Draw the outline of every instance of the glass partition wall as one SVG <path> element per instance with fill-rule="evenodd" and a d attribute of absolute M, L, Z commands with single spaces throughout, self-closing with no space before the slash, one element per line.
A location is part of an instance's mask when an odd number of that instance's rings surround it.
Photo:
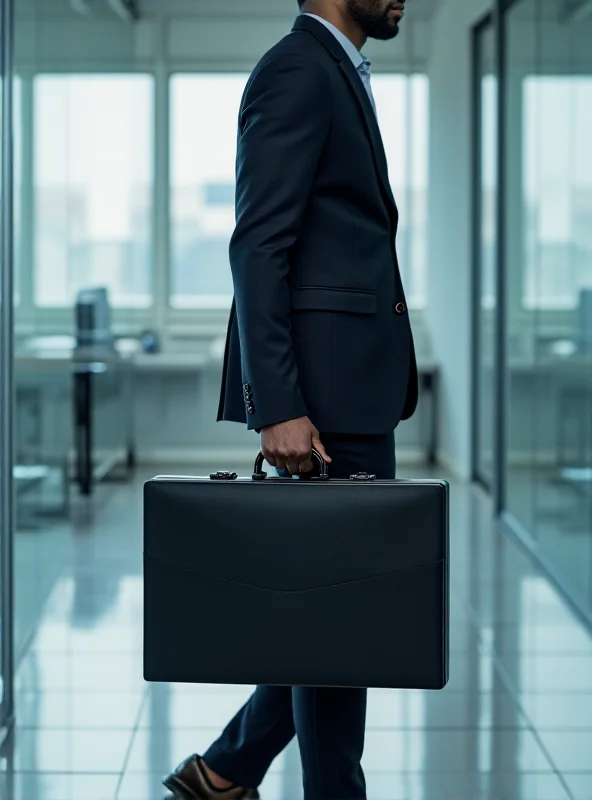
<path fill-rule="evenodd" d="M 503 21 L 506 44 L 504 100 L 505 104 L 506 196 L 505 249 L 507 327 L 506 488 L 507 511 L 510 521 L 522 531 L 545 563 L 585 611 L 592 612 L 592 160 L 590 156 L 592 124 L 592 8 L 586 13 L 585 4 L 565 4 L 562 13 L 551 0 L 518 0 L 507 10 Z"/>
<path fill-rule="evenodd" d="M 496 116 L 501 137 L 498 148 L 497 185 L 501 194 L 496 219 L 499 275 L 499 295 L 488 296 L 487 247 L 488 237 L 487 196 L 491 176 L 487 159 L 486 61 L 488 56 L 488 30 L 476 31 L 475 81 L 480 88 L 480 124 L 476 133 L 475 185 L 478 193 L 474 248 L 476 297 L 475 426 L 474 474 L 481 478 L 488 475 L 491 420 L 500 420 L 502 448 L 493 448 L 496 504 L 507 526 L 529 547 L 583 615 L 592 621 L 592 159 L 589 152 L 592 132 L 592 6 L 587 2 L 558 4 L 553 0 L 498 0 L 499 13 L 492 18 L 499 23 L 496 58 L 499 64 L 499 106 Z M 489 382 L 487 364 L 492 360 L 502 369 L 501 380 Z M 495 329 L 495 346 L 487 346 L 489 325 Z"/>
<path fill-rule="evenodd" d="M 533 319 L 533 357 L 538 391 L 533 403 L 535 422 L 532 440 L 533 485 L 532 494 L 533 532 L 539 548 L 592 612 L 592 160 L 590 153 L 592 126 L 592 7 L 584 14 L 584 3 L 560 15 L 549 1 L 538 8 L 535 70 L 523 76 L 521 93 L 526 123 L 522 132 L 523 165 L 524 269 L 521 296 L 522 307 Z"/>

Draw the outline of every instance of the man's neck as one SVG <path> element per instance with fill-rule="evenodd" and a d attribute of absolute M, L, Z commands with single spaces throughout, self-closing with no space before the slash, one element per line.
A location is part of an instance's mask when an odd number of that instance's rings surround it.
<path fill-rule="evenodd" d="M 346 36 L 353 44 L 360 51 L 367 40 L 359 26 L 349 17 L 345 11 L 332 4 L 323 4 L 321 7 L 319 3 L 307 2 L 302 9 L 302 12 L 314 14 L 324 19 L 332 24 Z"/>

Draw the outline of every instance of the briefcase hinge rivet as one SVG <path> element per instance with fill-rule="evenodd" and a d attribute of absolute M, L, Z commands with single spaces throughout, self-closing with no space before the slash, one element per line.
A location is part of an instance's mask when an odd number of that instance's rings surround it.
<path fill-rule="evenodd" d="M 350 480 L 355 481 L 372 481 L 376 479 L 376 474 L 369 474 L 365 472 L 360 472 L 355 474 L 350 475 Z"/>

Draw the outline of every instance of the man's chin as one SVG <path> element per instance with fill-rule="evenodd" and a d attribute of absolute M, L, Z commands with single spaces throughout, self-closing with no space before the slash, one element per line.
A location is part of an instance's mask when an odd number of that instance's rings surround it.
<path fill-rule="evenodd" d="M 382 41 L 387 41 L 396 38 L 400 32 L 400 27 L 398 22 L 393 26 L 389 25 L 388 28 L 381 29 L 380 31 L 375 31 L 373 35 L 370 35 L 370 39 L 371 38 Z"/>

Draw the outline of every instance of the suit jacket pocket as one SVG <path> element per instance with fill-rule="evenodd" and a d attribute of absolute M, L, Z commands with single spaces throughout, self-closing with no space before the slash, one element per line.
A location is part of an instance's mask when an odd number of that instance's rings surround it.
<path fill-rule="evenodd" d="M 374 292 L 356 289 L 309 286 L 302 286 L 293 290 L 291 297 L 292 309 L 296 311 L 328 311 L 370 315 L 376 314 L 376 296 Z"/>

